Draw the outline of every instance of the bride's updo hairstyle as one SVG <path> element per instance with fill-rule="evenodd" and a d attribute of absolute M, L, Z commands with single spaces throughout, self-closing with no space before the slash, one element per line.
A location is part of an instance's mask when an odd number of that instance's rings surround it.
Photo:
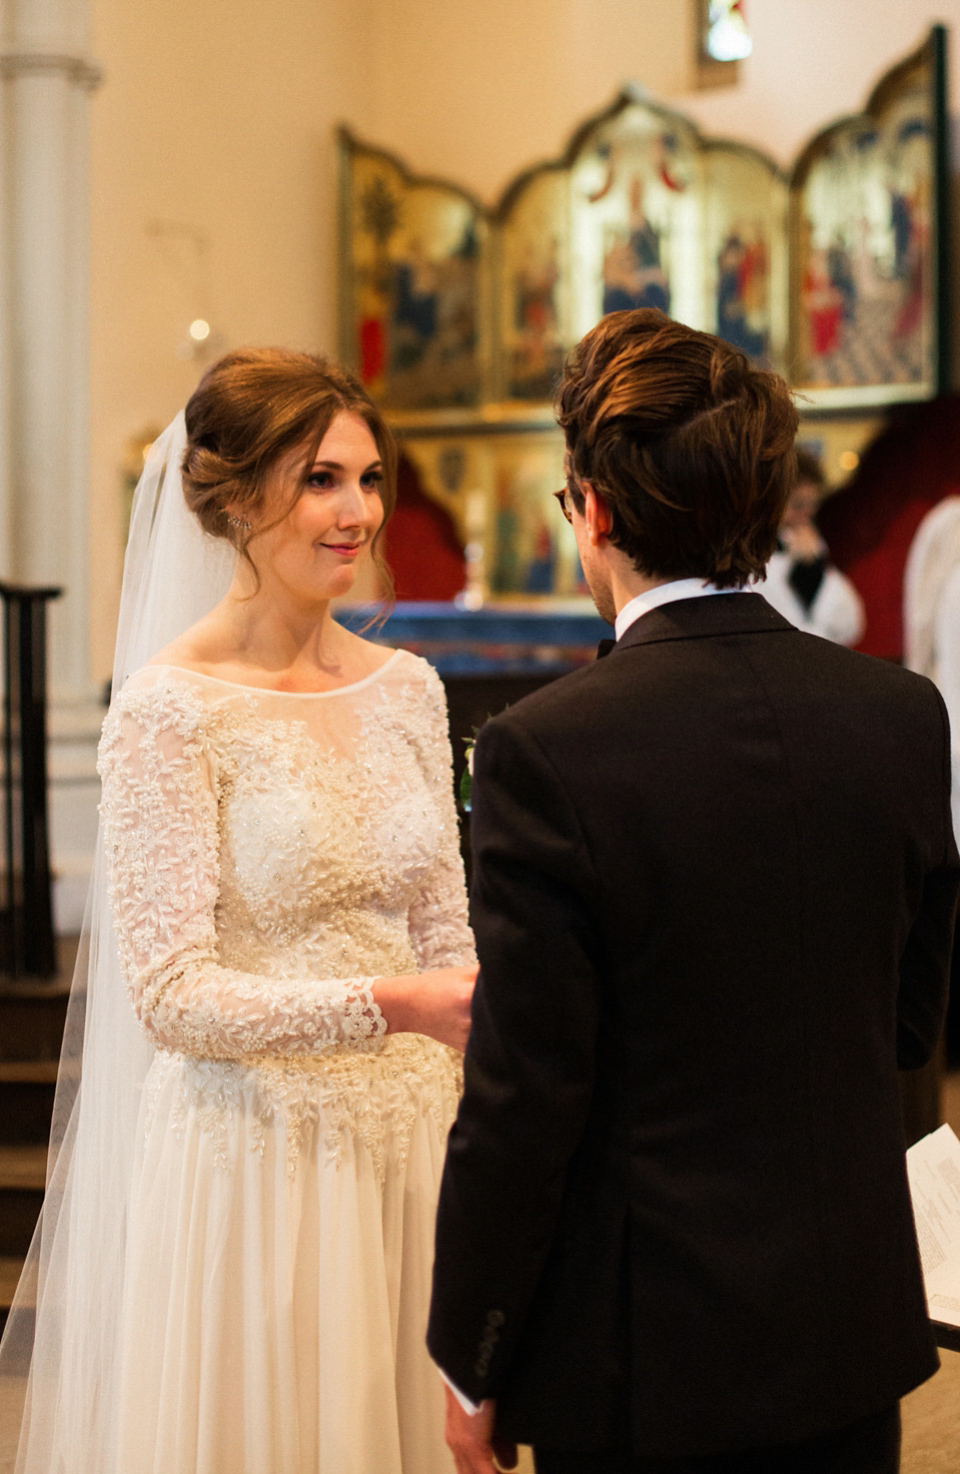
<path fill-rule="evenodd" d="M 778 374 L 754 368 L 744 354 L 718 337 L 686 327 L 655 308 L 610 313 L 581 341 L 568 358 L 557 396 L 558 419 L 565 435 L 569 467 L 568 490 L 579 513 L 584 511 L 583 482 L 602 495 L 613 514 L 612 540 L 645 575 L 676 578 L 698 576 L 722 588 L 737 588 L 760 576 L 776 546 L 780 518 L 796 477 L 795 437 L 799 419 L 788 384 Z"/>
<path fill-rule="evenodd" d="M 320 444 L 338 413 L 350 413 L 363 420 L 375 441 L 383 467 L 382 500 L 385 518 L 372 542 L 371 554 L 383 587 L 392 591 L 392 578 L 382 552 L 382 535 L 395 505 L 397 453 L 392 433 L 358 379 L 320 357 L 294 350 L 242 348 L 225 355 L 206 372 L 185 408 L 187 444 L 181 469 L 185 500 L 207 534 L 230 541 L 253 567 L 249 546 L 257 535 L 281 523 L 304 489 Z M 263 521 L 268 481 L 278 461 L 302 445 L 303 451 L 284 506 L 270 521 Z"/>

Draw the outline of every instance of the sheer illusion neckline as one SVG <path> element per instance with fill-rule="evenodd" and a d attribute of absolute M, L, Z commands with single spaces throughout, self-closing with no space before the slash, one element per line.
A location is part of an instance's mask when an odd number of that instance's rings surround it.
<path fill-rule="evenodd" d="M 241 691 L 263 695 L 290 697 L 298 699 L 332 697 L 359 690 L 381 677 L 405 651 L 397 649 L 379 666 L 360 680 L 323 691 L 290 691 L 267 687 L 250 685 L 213 676 L 197 670 L 165 662 L 153 664 L 142 669 L 149 669 L 170 671 Z"/>

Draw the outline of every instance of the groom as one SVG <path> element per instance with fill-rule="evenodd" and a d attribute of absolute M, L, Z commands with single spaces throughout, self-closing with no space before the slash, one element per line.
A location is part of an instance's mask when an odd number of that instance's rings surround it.
<path fill-rule="evenodd" d="M 429 1346 L 448 1383 L 448 1436 L 460 1474 L 489 1474 L 491 1440 L 532 1442 L 540 1474 L 895 1471 L 899 1462 L 899 1398 L 936 1370 L 906 1181 L 896 1071 L 929 1059 L 942 1025 L 960 863 L 951 832 L 948 728 L 941 699 L 929 681 L 797 631 L 743 584 L 763 573 L 795 467 L 796 415 L 786 385 L 719 340 L 643 310 L 608 315 L 568 362 L 558 399 L 569 469 L 562 500 L 598 610 L 617 625 L 609 656 L 543 689 L 484 726 L 475 753 L 472 910 L 481 964 L 461 1109 L 451 1137 L 440 1203 Z"/>

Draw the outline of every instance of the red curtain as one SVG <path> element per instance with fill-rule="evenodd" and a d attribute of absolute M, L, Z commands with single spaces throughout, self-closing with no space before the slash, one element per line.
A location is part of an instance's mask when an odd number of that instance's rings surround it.
<path fill-rule="evenodd" d="M 394 575 L 397 600 L 449 601 L 463 589 L 465 581 L 464 550 L 452 518 L 446 510 L 426 495 L 422 488 L 416 470 L 409 460 L 401 456 L 398 471 L 397 505 L 386 531 L 386 557 Z"/>
<path fill-rule="evenodd" d="M 903 658 L 902 594 L 904 569 L 908 550 L 921 520 L 931 508 L 947 495 L 960 494 L 960 395 L 949 395 L 921 404 L 896 408 L 881 433 L 864 453 L 853 479 L 821 507 L 818 522 L 834 562 L 854 583 L 866 605 L 866 631 L 858 649 L 889 659 Z"/>

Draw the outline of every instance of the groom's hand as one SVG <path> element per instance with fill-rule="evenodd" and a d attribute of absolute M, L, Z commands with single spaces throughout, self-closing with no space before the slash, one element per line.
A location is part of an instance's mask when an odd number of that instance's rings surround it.
<path fill-rule="evenodd" d="M 466 1048 L 471 1022 L 471 1001 L 478 969 L 474 964 L 466 967 L 448 967 L 414 974 L 380 978 L 373 985 L 373 997 L 386 1020 L 389 1033 L 412 1032 L 428 1036 L 463 1053 Z"/>
<path fill-rule="evenodd" d="M 517 1445 L 493 1437 L 495 1406 L 493 1399 L 484 1401 L 477 1412 L 471 1415 L 463 1408 L 448 1386 L 446 1392 L 446 1440 L 453 1454 L 457 1474 L 495 1474 L 494 1456 L 503 1469 L 511 1470 L 517 1468 Z"/>

